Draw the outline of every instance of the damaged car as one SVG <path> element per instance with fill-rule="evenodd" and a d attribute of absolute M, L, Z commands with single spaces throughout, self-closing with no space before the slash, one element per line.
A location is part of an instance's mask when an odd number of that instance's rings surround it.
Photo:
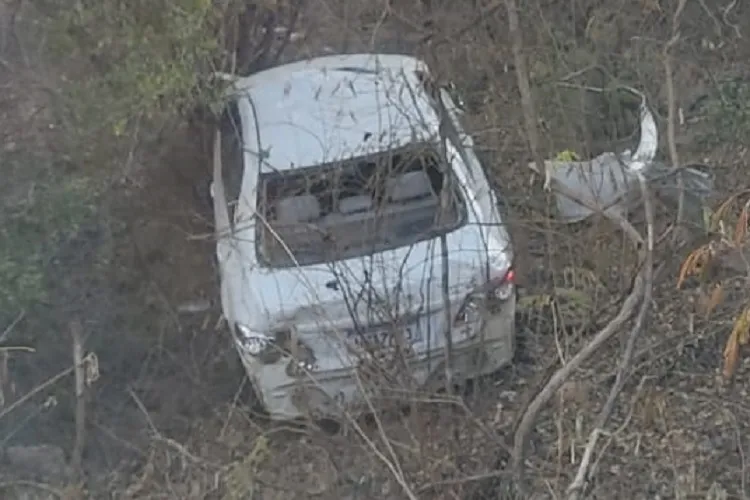
<path fill-rule="evenodd" d="M 410 390 L 424 390 L 494 372 L 511 361 L 514 349 L 515 290 L 512 247 L 495 192 L 460 121 L 461 112 L 448 89 L 437 85 L 423 61 L 403 55 L 356 54 L 319 57 L 276 67 L 247 77 L 233 77 L 214 138 L 212 186 L 222 310 L 243 364 L 259 400 L 272 419 L 335 418 L 370 406 L 363 403 L 386 399 Z"/>

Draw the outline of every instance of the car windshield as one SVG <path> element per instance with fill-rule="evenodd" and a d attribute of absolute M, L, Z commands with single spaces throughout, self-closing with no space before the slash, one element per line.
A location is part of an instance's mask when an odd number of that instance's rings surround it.
<path fill-rule="evenodd" d="M 465 216 L 464 201 L 450 169 L 433 144 L 414 145 L 372 156 L 357 158 L 333 164 L 260 174 L 258 212 L 263 220 L 257 225 L 257 244 L 259 261 L 267 267 L 287 267 L 297 265 L 311 265 L 348 259 L 409 245 L 453 230 L 463 223 Z"/>

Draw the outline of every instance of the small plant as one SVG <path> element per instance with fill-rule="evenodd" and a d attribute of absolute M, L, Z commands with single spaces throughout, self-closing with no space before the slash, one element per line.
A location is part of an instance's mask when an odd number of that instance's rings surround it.
<path fill-rule="evenodd" d="M 710 138 L 717 142 L 732 142 L 750 135 L 750 83 L 739 79 L 732 79 L 719 82 L 715 95 L 708 97 L 705 106 L 706 114 L 714 132 Z"/>
<path fill-rule="evenodd" d="M 565 150 L 558 153 L 555 157 L 555 161 L 568 162 L 573 162 L 580 161 L 580 159 L 576 152 L 571 150 Z"/>
<path fill-rule="evenodd" d="M 530 318 L 538 314 L 549 313 L 553 323 L 570 327 L 576 327 L 586 324 L 596 310 L 605 290 L 604 285 L 593 272 L 585 268 L 568 266 L 563 269 L 559 276 L 561 283 L 552 290 L 526 295 L 520 298 L 518 304 L 518 310 L 521 315 Z"/>
<path fill-rule="evenodd" d="M 46 300 L 45 267 L 54 254 L 58 245 L 75 235 L 86 220 L 95 213 L 94 199 L 95 191 L 91 184 L 74 177 L 68 177 L 57 182 L 48 181 L 43 184 L 34 184 L 25 200 L 7 208 L 0 221 L 0 311 L 16 311 Z"/>
<path fill-rule="evenodd" d="M 710 280 L 709 269 L 719 259 L 732 252 L 741 254 L 748 241 L 748 234 L 750 219 L 750 189 L 738 193 L 725 200 L 708 218 L 708 231 L 716 236 L 710 241 L 692 251 L 682 263 L 677 282 L 677 289 L 681 288 L 688 278 L 697 277 L 703 285 Z M 750 303 L 742 308 L 735 319 L 733 328 L 727 340 L 723 354 L 724 358 L 723 375 L 728 379 L 735 373 L 739 357 L 740 347 L 750 342 Z M 704 310 L 707 317 L 723 301 L 724 291 L 721 283 L 715 283 L 710 293 L 704 299 Z"/>
<path fill-rule="evenodd" d="M 268 457 L 270 452 L 269 445 L 269 439 L 265 436 L 261 435 L 256 440 L 250 452 L 242 459 L 235 462 L 230 465 L 224 476 L 224 480 L 226 488 L 226 493 L 223 500 L 231 500 L 249 498 L 254 498 L 258 486 L 255 479 L 259 468 Z"/>
<path fill-rule="evenodd" d="M 67 130 L 66 139 L 71 156 L 78 162 L 84 159 L 98 165 L 119 157 L 118 152 L 146 136 L 176 123 L 197 106 L 210 103 L 217 98 L 220 90 L 210 74 L 223 68 L 226 57 L 221 36 L 223 17 L 233 0 L 217 5 L 209 0 L 190 0 L 143 2 L 128 2 L 120 0 L 97 2 L 83 0 L 74 3 L 74 8 L 61 9 L 52 2 L 40 2 L 38 9 L 45 20 L 45 28 L 50 40 L 47 57 L 74 63 L 78 71 L 66 73 L 59 84 L 60 90 L 56 104 L 57 116 Z"/>

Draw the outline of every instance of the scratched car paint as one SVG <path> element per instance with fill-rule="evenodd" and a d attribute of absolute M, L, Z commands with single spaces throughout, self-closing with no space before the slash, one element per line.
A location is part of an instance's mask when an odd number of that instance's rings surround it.
<path fill-rule="evenodd" d="M 400 379 L 413 388 L 440 387 L 445 370 L 446 345 L 452 345 L 452 372 L 457 381 L 490 373 L 510 362 L 514 347 L 515 284 L 510 240 L 499 211 L 497 194 L 492 190 L 469 135 L 462 130 L 461 111 L 448 90 L 434 81 L 427 66 L 413 57 L 395 55 L 359 54 L 325 57 L 284 65 L 244 78 L 223 77 L 230 81 L 226 104 L 215 134 L 212 187 L 222 308 L 243 365 L 263 406 L 272 418 L 282 420 L 310 416 L 336 416 L 362 408 L 366 397 L 375 401 L 396 387 L 359 376 L 368 360 L 402 356 Z"/>

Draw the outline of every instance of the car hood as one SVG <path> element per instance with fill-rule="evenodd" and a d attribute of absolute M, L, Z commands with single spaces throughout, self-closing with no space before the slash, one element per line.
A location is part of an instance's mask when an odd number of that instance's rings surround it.
<path fill-rule="evenodd" d="M 351 324 L 354 318 L 364 324 L 371 324 L 406 315 L 421 314 L 443 307 L 443 252 L 439 236 L 408 246 L 353 259 L 296 268 L 274 269 L 257 267 L 246 269 L 245 278 L 238 281 L 239 293 L 232 294 L 234 300 L 233 309 L 238 320 L 255 330 L 264 331 L 282 325 L 293 325 L 299 330 L 317 330 L 334 326 Z M 505 239 L 482 230 L 476 225 L 468 224 L 446 235 L 447 250 L 448 291 L 453 305 L 486 280 L 488 262 L 494 269 L 505 270 L 510 267 L 510 252 Z M 255 249 L 253 242 L 240 243 L 238 250 L 241 254 L 254 255 Z M 254 259 L 242 259 L 247 264 Z"/>

